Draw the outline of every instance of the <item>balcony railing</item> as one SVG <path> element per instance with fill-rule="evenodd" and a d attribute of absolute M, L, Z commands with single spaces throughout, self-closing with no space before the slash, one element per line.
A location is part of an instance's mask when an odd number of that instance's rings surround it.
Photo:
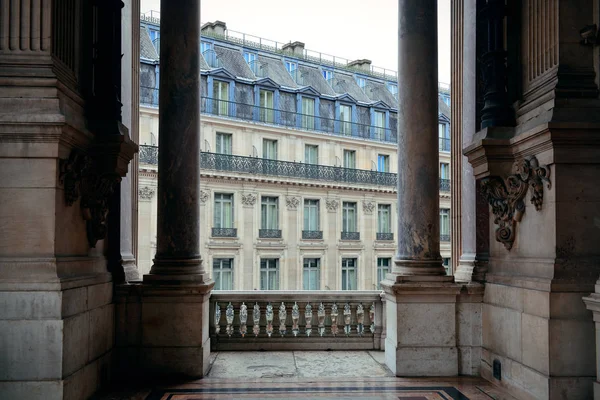
<path fill-rule="evenodd" d="M 393 233 L 389 233 L 377 232 L 376 235 L 376 240 L 386 241 L 390 241 L 394 240 L 394 235 Z"/>
<path fill-rule="evenodd" d="M 360 232 L 346 232 L 342 231 L 341 234 L 341 240 L 360 240 Z"/>
<path fill-rule="evenodd" d="M 282 236 L 282 231 L 279 229 L 259 229 L 259 238 L 281 238 Z"/>
<path fill-rule="evenodd" d="M 450 240 L 450 234 L 440 234 L 440 241 L 443 242 L 450 242 L 451 238 Z"/>
<path fill-rule="evenodd" d="M 451 150 L 451 140 L 448 138 L 439 137 L 439 151 L 450 152 Z"/>
<path fill-rule="evenodd" d="M 220 291 L 212 293 L 210 301 L 210 324 L 211 346 L 215 351 L 228 350 L 311 350 L 336 349 L 356 350 L 363 349 L 381 349 L 382 342 L 384 306 L 379 291 Z"/>
<path fill-rule="evenodd" d="M 353 183 L 392 187 L 397 187 L 397 175 L 392 173 L 355 169 L 322 165 L 272 160 L 255 157 L 251 157 L 205 152 L 201 152 L 201 168 L 207 170 L 237 172 L 255 175 L 266 175 L 334 182 Z M 158 146 L 141 145 L 139 155 L 141 163 L 158 165 Z M 440 191 L 450 191 L 450 180 L 440 179 Z"/>
<path fill-rule="evenodd" d="M 214 237 L 237 237 L 237 228 L 217 228 L 213 227 L 211 231 L 211 236 Z"/>
<path fill-rule="evenodd" d="M 311 231 L 303 230 L 302 233 L 302 239 L 307 240 L 322 240 L 323 238 L 323 231 Z"/>

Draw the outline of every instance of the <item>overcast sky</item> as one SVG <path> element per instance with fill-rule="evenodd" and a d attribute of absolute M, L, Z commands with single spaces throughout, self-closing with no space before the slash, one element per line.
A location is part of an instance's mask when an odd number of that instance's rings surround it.
<path fill-rule="evenodd" d="M 202 0 L 201 19 L 203 23 L 218 20 L 224 21 L 230 30 L 246 33 L 284 43 L 291 41 L 304 42 L 307 49 L 349 59 L 370 59 L 374 66 L 397 70 L 397 25 L 398 21 L 397 0 L 335 0 L 331 1 L 315 0 L 289 1 L 283 0 Z M 450 0 L 438 0 L 439 70 L 439 82 L 450 83 Z M 160 0 L 141 0 L 141 11 L 160 10 Z"/>

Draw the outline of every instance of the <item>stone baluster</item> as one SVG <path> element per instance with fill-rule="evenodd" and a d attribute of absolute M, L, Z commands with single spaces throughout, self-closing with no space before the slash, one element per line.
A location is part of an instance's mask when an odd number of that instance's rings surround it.
<path fill-rule="evenodd" d="M 256 302 L 253 308 L 253 333 L 256 337 L 259 335 L 260 331 L 260 306 Z"/>
<path fill-rule="evenodd" d="M 280 324 L 279 329 L 281 336 L 284 336 L 287 332 L 286 321 L 287 317 L 287 313 L 286 308 L 284 302 L 282 302 L 279 308 L 279 311 L 278 316 Z"/>
<path fill-rule="evenodd" d="M 312 321 L 313 315 L 312 310 L 312 306 L 308 303 L 305 308 L 305 326 L 306 336 L 310 336 L 312 332 Z"/>
<path fill-rule="evenodd" d="M 247 332 L 247 320 L 248 314 L 247 307 L 244 302 L 240 307 L 240 312 L 239 316 L 240 322 L 240 334 L 241 334 L 243 338 Z"/>

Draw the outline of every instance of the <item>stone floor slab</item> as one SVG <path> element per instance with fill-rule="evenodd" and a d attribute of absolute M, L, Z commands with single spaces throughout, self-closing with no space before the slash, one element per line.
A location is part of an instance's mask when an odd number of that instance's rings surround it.
<path fill-rule="evenodd" d="M 213 365 L 208 374 L 208 378 L 226 379 L 271 378 L 283 378 L 296 377 L 297 375 L 293 352 L 221 352 L 216 355 Z"/>
<path fill-rule="evenodd" d="M 372 357 L 369 352 L 363 351 L 303 351 L 301 352 L 294 352 L 294 356 L 299 377 L 329 377 L 333 378 L 342 377 L 380 377 L 391 376 L 391 372 Z"/>

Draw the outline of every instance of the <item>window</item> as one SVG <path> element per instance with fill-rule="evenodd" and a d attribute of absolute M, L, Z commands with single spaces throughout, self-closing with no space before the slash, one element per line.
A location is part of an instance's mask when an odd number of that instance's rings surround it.
<path fill-rule="evenodd" d="M 149 32 L 150 38 L 155 48 L 159 53 L 160 51 L 160 31 L 155 29 L 149 29 Z"/>
<path fill-rule="evenodd" d="M 260 264 L 260 290 L 279 290 L 279 259 L 261 259 Z"/>
<path fill-rule="evenodd" d="M 450 210 L 448 209 L 444 208 L 440 209 L 440 235 L 443 236 L 449 236 L 450 232 L 449 218 L 450 214 Z"/>
<path fill-rule="evenodd" d="M 213 97 L 214 101 L 213 112 L 216 115 L 229 115 L 229 83 L 217 80 L 213 80 Z"/>
<path fill-rule="evenodd" d="M 325 80 L 331 85 L 333 77 L 333 70 L 323 69 L 322 73 Z"/>
<path fill-rule="evenodd" d="M 378 159 L 377 170 L 380 172 L 390 172 L 390 170 L 389 155 L 385 155 L 380 154 L 378 155 Z"/>
<path fill-rule="evenodd" d="M 375 128 L 374 131 L 376 138 L 383 139 L 385 139 L 386 121 L 386 116 L 385 112 L 378 111 L 374 111 L 374 119 L 373 124 Z"/>
<path fill-rule="evenodd" d="M 303 264 L 303 290 L 320 290 L 320 259 L 316 258 L 305 258 Z"/>
<path fill-rule="evenodd" d="M 449 179 L 449 164 L 447 163 L 440 163 L 440 179 Z"/>
<path fill-rule="evenodd" d="M 315 101 L 313 98 L 306 97 L 302 97 L 302 128 L 312 130 L 314 129 Z"/>
<path fill-rule="evenodd" d="M 356 151 L 352 150 L 344 150 L 343 157 L 343 164 L 344 168 L 348 168 L 355 169 L 356 167 Z"/>
<path fill-rule="evenodd" d="M 203 54 L 208 50 L 213 50 L 213 44 L 209 42 L 201 41 L 201 53 Z"/>
<path fill-rule="evenodd" d="M 387 204 L 378 204 L 378 233 L 391 233 L 391 205 Z"/>
<path fill-rule="evenodd" d="M 277 160 L 277 140 L 263 139 L 263 159 Z"/>
<path fill-rule="evenodd" d="M 385 279 L 386 275 L 386 274 L 390 272 L 391 259 L 389 258 L 378 258 L 377 261 L 377 290 L 381 289 L 381 281 Z"/>
<path fill-rule="evenodd" d="M 352 125 L 351 127 L 352 117 L 352 110 L 351 106 L 347 105 L 340 105 L 339 110 L 340 110 L 340 114 L 339 118 L 340 122 L 340 133 L 347 135 L 351 135 L 352 131 Z"/>
<path fill-rule="evenodd" d="M 342 212 L 343 223 L 342 232 L 357 232 L 357 206 L 356 202 L 343 202 L 343 214 Z"/>
<path fill-rule="evenodd" d="M 260 99 L 260 121 L 270 123 L 274 123 L 274 92 L 272 91 L 260 89 L 259 93 Z"/>
<path fill-rule="evenodd" d="M 393 96 L 397 99 L 398 99 L 398 86 L 395 84 L 391 83 L 387 83 L 386 86 L 387 88 Z"/>
<path fill-rule="evenodd" d="M 233 228 L 233 194 L 229 194 L 215 193 L 214 220 L 214 228 Z"/>
<path fill-rule="evenodd" d="M 295 81 L 296 81 L 297 75 L 297 63 L 289 61 L 285 61 L 285 65 L 286 69 L 290 75 L 291 75 L 294 80 Z"/>
<path fill-rule="evenodd" d="M 342 290 L 357 290 L 357 282 L 356 269 L 357 259 L 353 258 L 342 258 Z"/>
<path fill-rule="evenodd" d="M 215 258 L 213 261 L 213 278 L 215 282 L 214 290 L 233 290 L 233 259 L 223 258 Z"/>
<path fill-rule="evenodd" d="M 267 197 L 263 196 L 261 200 L 261 229 L 277 230 L 279 225 L 278 224 L 278 197 Z"/>
<path fill-rule="evenodd" d="M 208 42 L 202 41 L 201 42 L 200 49 L 202 55 L 210 67 L 214 68 L 218 67 L 218 62 L 217 55 L 213 48 L 213 44 Z"/>
<path fill-rule="evenodd" d="M 365 78 L 359 77 L 357 77 L 356 80 L 357 84 L 361 89 L 361 90 L 365 91 L 366 82 Z"/>
<path fill-rule="evenodd" d="M 450 141 L 449 132 L 445 123 L 439 123 L 439 150 L 441 151 L 445 151 L 449 152 L 450 150 Z"/>
<path fill-rule="evenodd" d="M 320 231 L 319 216 L 319 200 L 305 199 L 304 202 L 304 231 Z"/>
<path fill-rule="evenodd" d="M 250 64 L 257 60 L 257 54 L 252 52 L 244 52 L 244 58 L 248 64 Z"/>
<path fill-rule="evenodd" d="M 450 275 L 451 271 L 450 270 L 451 265 L 450 258 L 442 258 L 443 264 L 444 267 L 446 271 L 446 275 Z"/>
<path fill-rule="evenodd" d="M 216 132 L 216 153 L 221 154 L 232 154 L 232 135 L 230 134 Z"/>
<path fill-rule="evenodd" d="M 318 164 L 318 146 L 316 145 L 305 145 L 305 163 L 312 164 Z"/>

